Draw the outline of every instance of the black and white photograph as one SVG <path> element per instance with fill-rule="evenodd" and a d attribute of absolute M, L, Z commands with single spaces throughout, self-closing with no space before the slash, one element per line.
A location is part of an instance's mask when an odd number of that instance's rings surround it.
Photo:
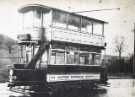
<path fill-rule="evenodd" d="M 135 0 L 0 0 L 0 97 L 135 97 L 135 28 Z"/>

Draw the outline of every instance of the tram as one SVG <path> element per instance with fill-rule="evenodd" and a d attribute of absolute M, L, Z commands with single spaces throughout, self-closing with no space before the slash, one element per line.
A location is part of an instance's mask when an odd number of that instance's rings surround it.
<path fill-rule="evenodd" d="M 9 70 L 9 82 L 8 86 L 12 88 L 12 87 L 23 86 L 43 87 L 46 91 L 50 89 L 54 89 L 60 87 L 74 87 L 79 86 L 92 87 L 93 85 L 104 84 L 107 82 L 107 75 L 106 68 L 102 61 L 103 59 L 103 54 L 105 50 L 106 44 L 104 40 L 104 26 L 107 22 L 100 20 L 81 15 L 50 7 L 42 5 L 36 4 L 32 4 L 21 7 L 18 12 L 22 15 L 22 32 L 18 36 L 18 42 L 17 40 L 18 48 L 18 63 L 14 64 Z"/>

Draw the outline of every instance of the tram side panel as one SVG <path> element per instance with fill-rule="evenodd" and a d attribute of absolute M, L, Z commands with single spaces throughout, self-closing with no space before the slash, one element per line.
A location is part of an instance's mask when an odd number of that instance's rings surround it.
<path fill-rule="evenodd" d="M 84 82 L 91 84 L 98 84 L 105 83 L 107 81 L 107 77 L 105 72 L 105 68 L 103 68 L 99 66 L 78 66 L 66 65 L 68 66 L 62 65 L 48 65 L 46 69 L 39 69 L 35 70 L 25 69 L 11 69 L 10 72 L 10 79 L 9 86 L 17 86 L 38 85 L 42 85 L 46 84 L 51 85 L 55 85 L 57 84 L 55 83 L 62 84 L 68 85 L 73 83 L 72 82 L 76 85 L 78 83 L 80 84 Z"/>
<path fill-rule="evenodd" d="M 101 81 L 103 82 L 107 81 L 104 79 L 107 79 L 102 77 L 106 77 L 102 75 L 104 74 L 105 68 L 103 68 L 100 66 L 85 66 L 69 65 L 48 65 L 47 73 L 46 76 L 46 80 L 48 83 L 59 82 L 79 81 L 86 81 L 94 83 L 101 83 Z"/>

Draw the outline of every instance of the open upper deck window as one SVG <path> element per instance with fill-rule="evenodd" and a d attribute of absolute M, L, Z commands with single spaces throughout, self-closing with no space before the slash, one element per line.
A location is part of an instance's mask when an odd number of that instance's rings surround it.
<path fill-rule="evenodd" d="M 25 12 L 23 15 L 23 26 L 24 28 L 28 28 L 33 27 L 33 18 L 34 10 L 32 10 Z"/>
<path fill-rule="evenodd" d="M 78 15 L 69 14 L 68 19 L 68 28 L 74 30 L 80 30 L 81 24 L 81 17 L 77 16 Z"/>
<path fill-rule="evenodd" d="M 93 34 L 99 35 L 103 35 L 103 28 L 104 24 L 103 23 L 99 23 L 93 22 Z"/>
<path fill-rule="evenodd" d="M 41 27 L 42 15 L 42 10 L 40 9 L 30 9 L 32 10 L 28 10 L 28 11 L 23 13 L 23 26 L 25 29 L 28 28 L 37 27 Z"/>
<path fill-rule="evenodd" d="M 90 19 L 82 18 L 81 31 L 83 32 L 92 33 L 92 21 L 88 20 Z"/>
<path fill-rule="evenodd" d="M 43 13 L 43 26 L 46 27 L 50 26 L 52 22 L 52 11 L 49 9 L 44 9 L 42 13 Z"/>
<path fill-rule="evenodd" d="M 41 27 L 42 15 L 42 9 L 40 8 L 38 8 L 34 10 L 33 22 L 33 26 L 36 27 Z"/>
<path fill-rule="evenodd" d="M 36 8 L 32 8 L 23 13 L 23 24 L 24 28 L 29 28 L 34 27 L 41 28 L 43 25 L 44 27 L 50 25 L 51 23 L 51 13 L 50 9 Z"/>
<path fill-rule="evenodd" d="M 62 27 L 66 28 L 67 24 L 67 13 L 59 11 L 54 10 L 53 13 L 53 26 Z"/>

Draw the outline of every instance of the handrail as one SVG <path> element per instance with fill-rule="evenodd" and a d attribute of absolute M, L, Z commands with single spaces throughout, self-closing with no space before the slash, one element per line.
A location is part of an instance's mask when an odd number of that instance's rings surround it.
<path fill-rule="evenodd" d="M 51 26 L 51 28 L 57 28 L 55 29 L 65 30 L 64 33 L 68 33 L 65 31 L 70 31 L 77 32 L 83 34 L 91 35 L 96 36 L 105 37 L 103 35 L 99 35 L 94 33 L 89 33 L 85 31 L 79 31 L 81 30 L 76 31 L 78 30 L 69 29 L 62 27 L 55 26 Z"/>

